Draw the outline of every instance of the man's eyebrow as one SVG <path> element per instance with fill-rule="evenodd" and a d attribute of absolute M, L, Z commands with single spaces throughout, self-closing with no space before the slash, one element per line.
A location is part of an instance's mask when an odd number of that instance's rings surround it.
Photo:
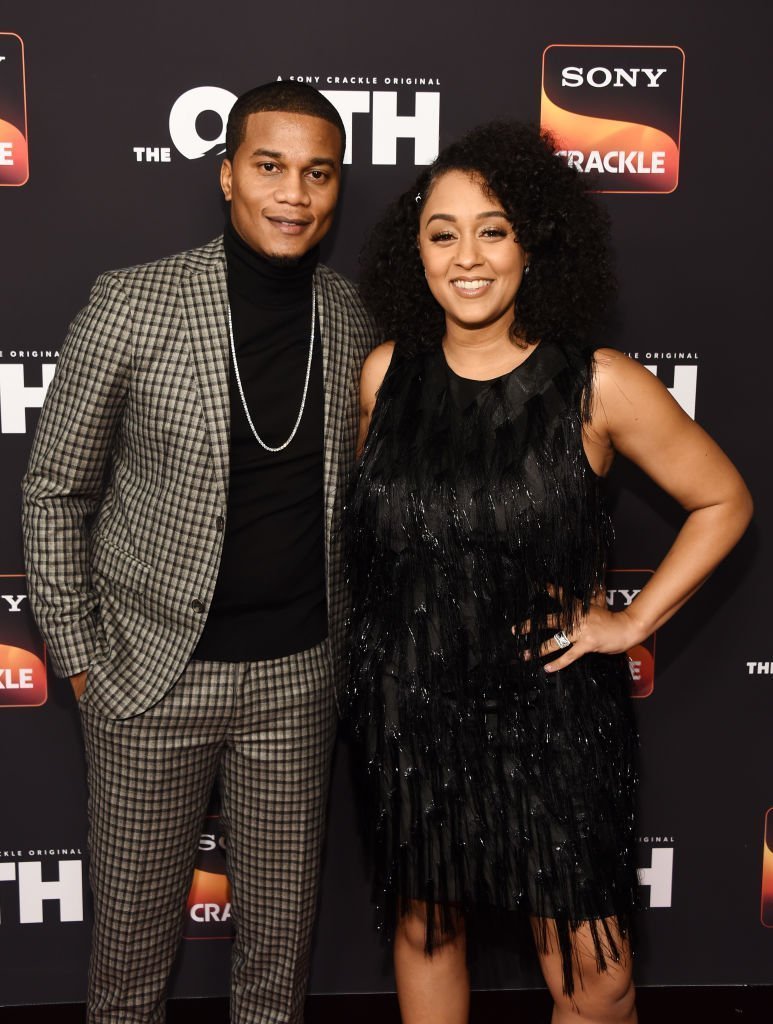
<path fill-rule="evenodd" d="M 507 215 L 501 210 L 484 211 L 476 216 L 476 220 L 487 219 L 493 217 L 499 217 L 507 219 Z M 457 218 L 453 214 L 439 213 L 434 214 L 428 219 L 427 224 L 437 219 L 445 220 L 453 222 L 457 222 Z"/>
<path fill-rule="evenodd" d="M 306 161 L 306 166 L 315 166 L 322 165 L 334 168 L 338 166 L 338 162 L 330 157 L 315 156 Z M 276 160 L 283 160 L 283 154 L 277 151 L 273 151 L 262 148 L 258 148 L 252 153 L 252 157 L 267 157 Z"/>

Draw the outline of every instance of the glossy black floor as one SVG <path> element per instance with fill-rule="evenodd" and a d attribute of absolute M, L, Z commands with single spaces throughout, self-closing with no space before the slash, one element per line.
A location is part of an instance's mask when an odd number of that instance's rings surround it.
<path fill-rule="evenodd" d="M 639 1024 L 732 1024 L 773 1024 L 773 986 L 769 987 L 697 988 L 656 988 L 639 990 Z M 307 1001 L 306 1024 L 397 1024 L 400 1020 L 394 996 L 314 996 Z M 550 1000 L 545 991 L 473 993 L 471 1024 L 548 1024 L 550 1017 Z M 85 1017 L 83 1006 L 0 1007 L 0 1021 L 4 1024 L 83 1024 Z M 228 1007 L 227 1000 L 181 1000 L 169 1002 L 167 1024 L 228 1024 Z"/>

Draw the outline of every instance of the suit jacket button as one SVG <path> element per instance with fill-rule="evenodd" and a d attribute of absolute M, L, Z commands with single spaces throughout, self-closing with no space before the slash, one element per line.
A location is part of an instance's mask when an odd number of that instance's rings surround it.
<path fill-rule="evenodd" d="M 225 520 L 222 515 L 218 515 L 216 519 L 216 528 L 218 532 L 223 532 L 225 524 Z"/>
<path fill-rule="evenodd" d="M 203 603 L 198 599 L 194 599 L 191 603 L 191 607 L 195 612 L 199 613 L 203 613 L 205 609 Z"/>

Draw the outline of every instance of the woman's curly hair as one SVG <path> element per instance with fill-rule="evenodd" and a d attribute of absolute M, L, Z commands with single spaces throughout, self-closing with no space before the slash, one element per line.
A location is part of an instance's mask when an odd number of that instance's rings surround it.
<path fill-rule="evenodd" d="M 420 215 L 435 182 L 447 172 L 457 170 L 480 176 L 488 193 L 501 204 L 514 229 L 517 240 L 529 256 L 529 273 L 523 278 L 515 300 L 515 318 L 510 332 L 514 342 L 533 343 L 544 339 L 581 346 L 588 343 L 590 332 L 602 317 L 615 289 L 608 248 L 608 216 L 588 192 L 583 178 L 555 154 L 555 142 L 550 134 L 518 122 L 494 122 L 478 127 L 442 150 L 438 157 L 390 207 L 374 229 L 362 255 L 361 295 L 387 338 L 394 339 L 402 351 L 409 353 L 435 348 L 443 338 L 445 314 L 427 287 L 417 244 Z"/>

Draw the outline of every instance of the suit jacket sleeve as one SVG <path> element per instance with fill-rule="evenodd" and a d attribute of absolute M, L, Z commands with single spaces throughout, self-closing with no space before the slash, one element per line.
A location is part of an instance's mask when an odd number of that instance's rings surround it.
<path fill-rule="evenodd" d="M 58 366 L 44 403 L 22 488 L 24 546 L 31 607 L 49 650 L 55 671 L 62 676 L 71 676 L 88 668 L 99 648 L 98 597 L 92 585 L 90 567 L 90 525 L 100 506 L 110 471 L 111 452 L 127 398 L 130 377 L 132 326 L 128 303 L 115 274 L 104 274 L 94 283 L 89 303 L 73 321 L 60 354 Z"/>

